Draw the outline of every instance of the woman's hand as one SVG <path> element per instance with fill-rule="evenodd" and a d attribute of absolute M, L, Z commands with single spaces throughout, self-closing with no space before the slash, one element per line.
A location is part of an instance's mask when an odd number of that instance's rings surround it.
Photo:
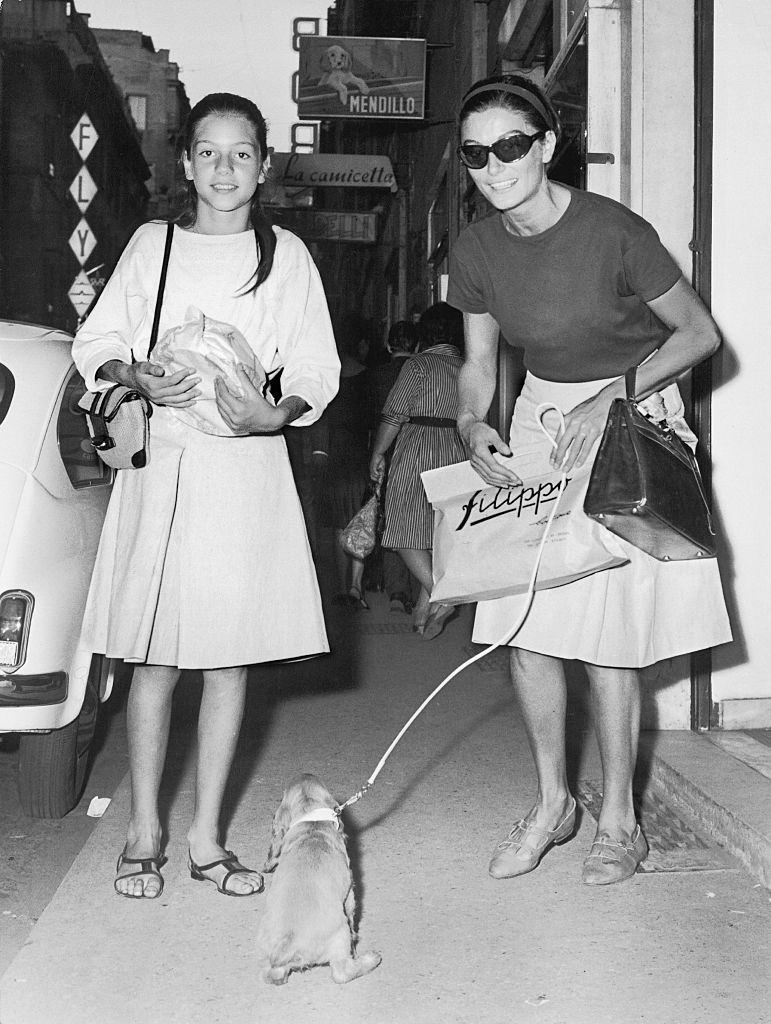
<path fill-rule="evenodd" d="M 522 481 L 516 474 L 495 458 L 493 451 L 509 458 L 512 454 L 511 450 L 496 431 L 484 421 L 475 421 L 469 426 L 464 426 L 460 433 L 468 453 L 471 465 L 487 484 L 502 487 L 519 486 Z"/>
<path fill-rule="evenodd" d="M 385 476 L 386 464 L 386 460 L 384 454 L 373 453 L 370 460 L 369 469 L 370 479 L 376 483 L 382 483 Z"/>
<path fill-rule="evenodd" d="M 195 386 L 200 383 L 201 378 L 197 376 L 192 368 L 184 368 L 172 374 L 166 375 L 163 367 L 150 361 L 143 361 L 132 364 L 121 364 L 119 372 L 113 374 L 117 381 L 145 396 L 152 404 L 179 408 L 186 408 L 194 405 L 201 392 Z"/>
<path fill-rule="evenodd" d="M 220 376 L 215 378 L 214 385 L 215 395 L 219 411 L 227 425 L 238 435 L 259 434 L 271 434 L 280 431 L 286 424 L 288 420 L 286 413 L 266 400 L 260 390 L 260 378 L 255 370 L 242 364 L 237 365 L 237 378 L 242 390 L 241 394 L 234 393 Z"/>
<path fill-rule="evenodd" d="M 624 379 L 620 378 L 591 398 L 577 406 L 565 415 L 565 429 L 557 438 L 558 442 L 550 457 L 551 466 L 565 472 L 582 467 L 604 431 L 610 406 L 616 397 L 623 397 L 625 393 Z"/>
<path fill-rule="evenodd" d="M 372 452 L 369 469 L 370 479 L 377 483 L 382 483 L 386 473 L 386 454 L 396 439 L 401 429 L 401 423 L 394 423 L 389 420 L 381 418 L 372 447 Z"/>

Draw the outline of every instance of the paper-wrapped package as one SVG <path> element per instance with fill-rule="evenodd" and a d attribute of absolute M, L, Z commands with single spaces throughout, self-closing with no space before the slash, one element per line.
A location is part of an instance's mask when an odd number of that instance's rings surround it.
<path fill-rule="evenodd" d="M 211 319 L 194 306 L 187 309 L 184 323 L 165 332 L 152 351 L 151 360 L 163 366 L 168 375 L 186 367 L 192 368 L 201 379 L 198 389 L 201 393 L 193 406 L 173 410 L 177 416 L 197 429 L 206 433 L 230 436 L 234 433 L 221 416 L 217 406 L 214 389 L 215 378 L 221 377 L 231 392 L 241 395 L 244 391 L 236 372 L 237 365 L 242 363 L 256 372 L 258 386 L 263 384 L 266 376 L 265 371 L 245 338 L 238 329 L 231 325 Z"/>
<path fill-rule="evenodd" d="M 521 450 L 500 462 L 516 472 L 522 484 L 510 487 L 488 486 L 467 461 L 420 473 L 424 488 L 434 510 L 432 601 L 452 604 L 485 601 L 527 592 L 544 535 L 548 529 L 534 590 L 550 589 L 628 562 L 628 555 L 612 534 L 582 512 L 590 466 L 571 471 L 563 483 L 562 473 L 551 468 L 543 445 Z M 559 508 L 550 527 L 548 518 L 556 502 Z"/>

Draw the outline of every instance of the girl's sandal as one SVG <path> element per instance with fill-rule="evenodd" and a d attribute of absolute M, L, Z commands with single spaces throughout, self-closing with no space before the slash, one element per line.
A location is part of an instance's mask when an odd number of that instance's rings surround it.
<path fill-rule="evenodd" d="M 189 855 L 189 866 L 191 878 L 198 881 L 207 881 L 212 882 L 220 893 L 235 897 L 244 897 L 258 894 L 264 889 L 264 877 L 258 872 L 247 868 L 240 864 L 236 855 L 231 851 L 226 851 L 225 857 L 205 865 L 196 865 Z M 227 882 L 234 874 L 242 874 L 256 875 L 260 878 L 259 886 L 248 892 L 238 892 L 227 888 Z M 225 873 L 219 882 L 205 873 L 220 867 L 225 868 Z"/>
<path fill-rule="evenodd" d="M 120 871 L 123 865 L 140 865 L 140 870 L 122 874 L 117 876 L 114 882 L 114 887 L 117 894 L 128 898 L 139 899 L 156 899 L 163 893 L 164 881 L 160 871 L 167 861 L 166 855 L 160 854 L 154 857 L 142 858 L 131 858 L 125 857 L 125 849 L 119 856 L 116 867 L 116 874 Z M 124 879 L 148 876 L 159 879 L 159 887 L 157 892 L 147 893 L 143 884 L 143 892 L 139 894 L 123 891 L 118 888 L 118 882 Z"/>

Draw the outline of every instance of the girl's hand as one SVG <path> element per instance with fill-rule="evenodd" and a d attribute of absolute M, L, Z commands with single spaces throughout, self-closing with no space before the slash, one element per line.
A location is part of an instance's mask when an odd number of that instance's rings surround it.
<path fill-rule="evenodd" d="M 557 438 L 558 442 L 550 457 L 551 466 L 565 472 L 582 467 L 604 431 L 610 406 L 615 397 L 620 397 L 621 393 L 615 383 L 565 414 L 565 429 Z"/>
<path fill-rule="evenodd" d="M 215 378 L 214 387 L 218 409 L 227 425 L 238 435 L 259 434 L 270 434 L 278 432 L 286 425 L 287 417 L 281 409 L 273 405 L 264 398 L 260 390 L 260 380 L 256 371 L 240 363 L 237 367 L 237 377 L 242 390 L 241 394 L 233 393 L 221 377 Z"/>
<path fill-rule="evenodd" d="M 471 465 L 487 484 L 502 487 L 518 486 L 522 482 L 518 475 L 494 458 L 492 450 L 504 456 L 512 456 L 511 450 L 493 428 L 483 421 L 477 421 L 463 431 L 462 438 L 468 453 Z"/>
<path fill-rule="evenodd" d="M 143 361 L 125 366 L 121 375 L 124 379 L 120 382 L 144 395 L 152 404 L 170 406 L 176 408 L 185 408 L 194 405 L 201 392 L 195 386 L 200 383 L 201 378 L 197 376 L 192 368 L 185 368 L 167 376 L 163 367 L 150 361 Z"/>

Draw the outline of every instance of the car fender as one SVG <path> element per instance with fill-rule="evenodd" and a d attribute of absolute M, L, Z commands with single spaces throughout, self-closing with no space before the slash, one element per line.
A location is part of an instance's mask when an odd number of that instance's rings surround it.
<path fill-rule="evenodd" d="M 21 588 L 32 594 L 35 602 L 28 638 L 27 657 L 18 673 L 32 675 L 63 671 L 68 672 L 68 695 L 61 704 L 30 707 L 0 708 L 0 731 L 22 731 L 38 728 L 59 728 L 73 720 L 80 711 L 92 653 L 83 647 L 81 639 L 82 618 L 100 534 L 101 518 L 94 489 L 79 492 L 74 503 L 66 507 L 29 474 L 25 474 L 11 536 L 0 571 L 0 592 Z M 111 680 L 102 686 L 108 693 L 111 688 Z"/>
<path fill-rule="evenodd" d="M 6 553 L 10 547 L 17 519 L 17 513 L 29 474 L 19 467 L 0 461 L 0 493 L 2 497 L 0 504 L 0 568 L 4 563 Z"/>
<path fill-rule="evenodd" d="M 9 369 L 15 379 L 15 391 L 13 401 L 0 427 L 0 439 L 4 461 L 29 471 L 36 464 L 50 423 L 58 406 L 62 386 L 73 365 L 71 355 L 71 338 L 56 332 L 43 332 L 43 337 L 37 338 L 34 333 L 11 341 L 1 336 L 3 328 L 8 329 L 8 322 L 0 322 L 0 359 Z"/>
<path fill-rule="evenodd" d="M 7 678 L 65 672 L 68 680 L 67 696 L 61 703 L 34 706 L 0 707 L 0 732 L 44 731 L 62 728 L 76 718 L 82 706 L 93 654 L 81 635 L 84 609 L 112 480 L 71 480 L 60 445 L 59 424 L 65 389 L 75 372 L 71 356 L 72 338 L 64 332 L 2 320 L 0 324 L 0 360 L 14 378 L 13 396 L 0 426 L 0 591 L 27 590 L 34 598 L 25 662 Z M 105 701 L 111 692 L 114 664 L 105 658 L 100 665 L 99 698 Z"/>

